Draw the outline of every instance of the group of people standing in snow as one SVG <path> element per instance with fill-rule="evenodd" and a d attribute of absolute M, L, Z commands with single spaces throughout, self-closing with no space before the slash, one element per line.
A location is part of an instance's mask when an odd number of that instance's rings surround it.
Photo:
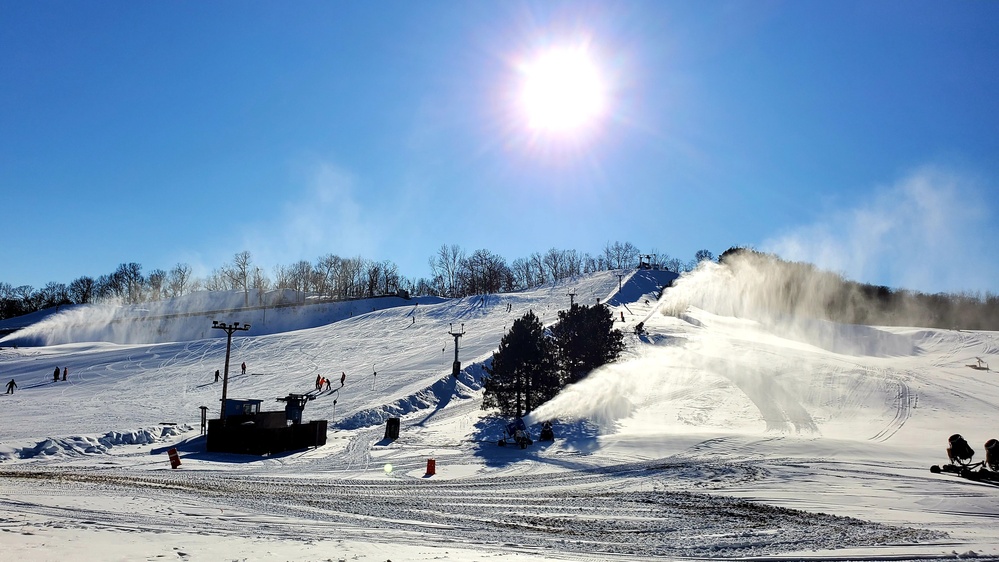
<path fill-rule="evenodd" d="M 68 369 L 67 367 L 60 368 L 56 367 L 53 373 L 53 382 L 57 382 L 60 381 L 60 376 L 62 381 L 67 381 Z M 6 385 L 6 394 L 13 394 L 18 387 L 14 379 L 11 379 Z"/>
<path fill-rule="evenodd" d="M 323 390 L 325 386 L 325 390 L 331 390 L 331 379 L 326 378 L 321 375 L 317 375 L 315 386 L 316 390 Z M 345 384 L 346 374 L 342 371 L 341 380 L 341 389 Z"/>

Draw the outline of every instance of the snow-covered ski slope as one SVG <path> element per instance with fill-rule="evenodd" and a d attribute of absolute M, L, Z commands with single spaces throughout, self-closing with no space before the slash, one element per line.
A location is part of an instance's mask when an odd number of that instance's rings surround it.
<path fill-rule="evenodd" d="M 982 442 L 999 435 L 992 420 L 999 405 L 997 373 L 973 368 L 977 358 L 999 366 L 999 333 L 744 319 L 714 314 L 657 296 L 666 279 L 657 271 L 610 271 L 527 292 L 452 300 L 359 302 L 331 323 L 288 332 L 268 331 L 263 319 L 215 318 L 261 326 L 232 341 L 229 397 L 265 399 L 264 409 L 281 409 L 276 397 L 313 391 L 316 375 L 331 376 L 335 383 L 306 406 L 305 419 L 330 419 L 329 442 L 322 448 L 265 458 L 205 453 L 199 430 L 200 405 L 216 417 L 222 384 L 213 381 L 225 358 L 225 337 L 161 343 L 125 344 L 82 342 L 14 348 L 0 341 L 0 379 L 16 379 L 19 390 L 0 399 L 0 526 L 5 547 L 24 560 L 58 559 L 59 550 L 85 543 L 82 559 L 149 559 L 182 553 L 195 559 L 300 560 L 552 559 L 571 560 L 781 557 L 788 559 L 927 559 L 999 556 L 999 487 L 928 472 L 929 465 L 944 463 L 948 435 L 961 432 L 982 457 Z M 570 291 L 578 303 L 608 302 L 629 345 L 625 355 L 536 410 L 527 421 L 557 420 L 555 443 L 538 443 L 525 451 L 495 445 L 499 424 L 480 408 L 482 367 L 513 320 L 532 309 L 549 325 L 568 304 Z M 460 329 L 461 377 L 450 377 L 454 341 L 448 332 Z M 400 439 L 384 441 L 384 418 L 402 416 Z M 171 471 L 165 450 L 177 446 L 183 466 Z M 55 366 L 69 367 L 68 381 L 51 381 Z M 59 332 L 57 316 L 34 330 Z M 294 325 L 266 310 L 274 325 Z M 209 318 L 190 316 L 198 331 Z M 424 474 L 432 457 L 437 474 Z"/>

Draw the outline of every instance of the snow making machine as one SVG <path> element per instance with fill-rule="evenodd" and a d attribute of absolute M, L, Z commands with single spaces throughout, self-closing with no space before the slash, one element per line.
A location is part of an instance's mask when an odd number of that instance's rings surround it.
<path fill-rule="evenodd" d="M 504 427 L 504 435 L 496 442 L 500 446 L 505 446 L 509 444 L 513 444 L 518 445 L 522 450 L 529 445 L 533 444 L 533 440 L 530 435 L 525 423 L 522 418 L 518 417 L 515 421 L 508 424 Z"/>
<path fill-rule="evenodd" d="M 936 473 L 944 472 L 957 474 L 962 477 L 972 480 L 999 484 L 999 440 L 991 439 L 985 442 L 986 459 L 982 461 L 973 462 L 974 451 L 963 437 L 959 434 L 950 435 L 948 442 L 947 453 L 950 463 L 942 466 L 934 465 L 930 468 L 931 472 Z"/>

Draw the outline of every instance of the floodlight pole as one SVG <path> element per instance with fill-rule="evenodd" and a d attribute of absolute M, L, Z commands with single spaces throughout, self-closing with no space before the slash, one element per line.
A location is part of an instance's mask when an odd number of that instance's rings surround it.
<path fill-rule="evenodd" d="M 573 289 L 574 290 L 566 295 L 570 297 L 570 309 L 574 304 L 574 298 L 576 295 L 575 290 Z"/>
<path fill-rule="evenodd" d="M 220 419 L 224 422 L 226 418 L 226 402 L 227 394 L 228 374 L 231 348 L 232 334 L 236 331 L 242 331 L 249 330 L 250 326 L 248 323 L 240 327 L 240 322 L 235 322 L 228 324 L 224 322 L 213 321 L 212 328 L 224 330 L 227 334 L 227 342 L 222 394 Z"/>

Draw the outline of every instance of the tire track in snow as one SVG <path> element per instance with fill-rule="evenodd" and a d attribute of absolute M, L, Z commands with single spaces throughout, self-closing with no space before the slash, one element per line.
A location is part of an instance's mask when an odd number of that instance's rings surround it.
<path fill-rule="evenodd" d="M 901 429 L 909 418 L 914 405 L 918 399 L 918 395 L 910 387 L 903 377 L 883 369 L 881 376 L 888 382 L 896 387 L 896 396 L 894 401 L 895 409 L 894 417 L 879 431 L 868 440 L 882 442 L 887 441 Z"/>

